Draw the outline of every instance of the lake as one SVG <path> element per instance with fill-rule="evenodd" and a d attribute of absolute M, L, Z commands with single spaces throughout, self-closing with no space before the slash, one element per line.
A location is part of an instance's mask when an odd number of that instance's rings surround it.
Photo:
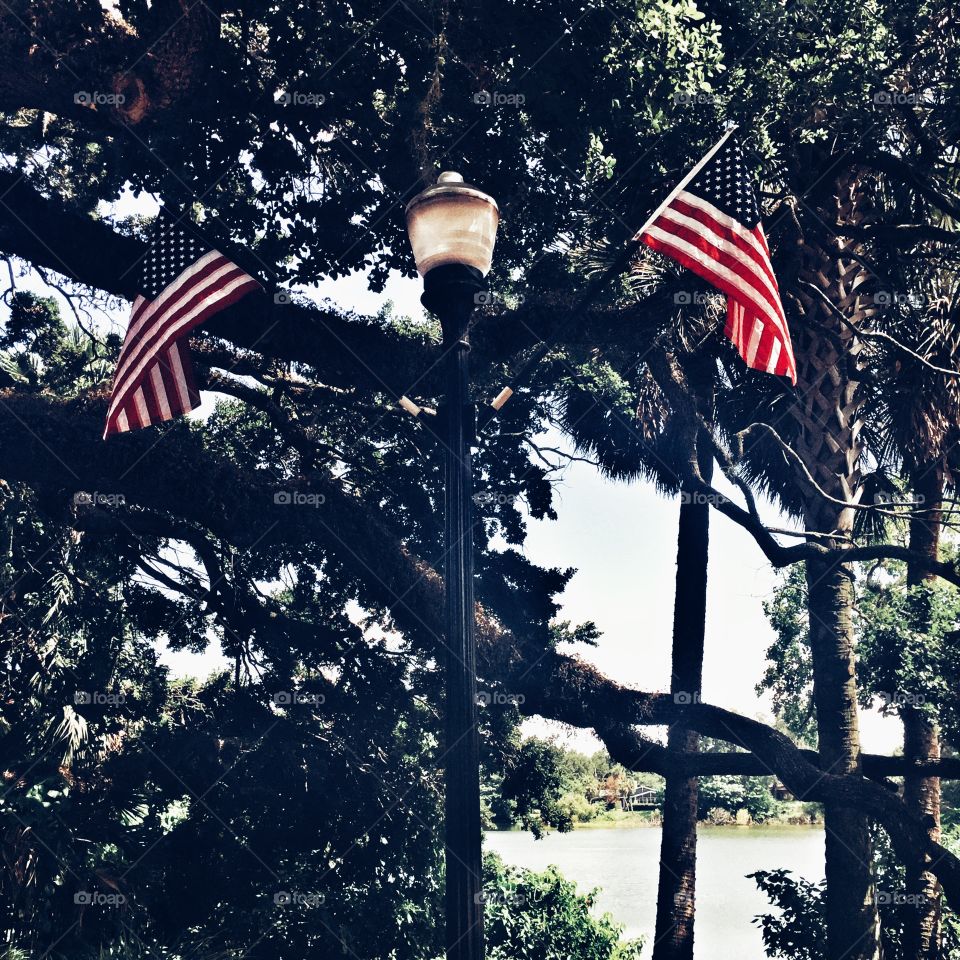
<path fill-rule="evenodd" d="M 814 882 L 823 879 L 823 830 L 818 827 L 788 826 L 747 827 L 701 827 L 699 831 L 695 960 L 766 960 L 758 927 L 750 922 L 757 914 L 770 911 L 769 902 L 746 875 L 757 870 L 783 868 Z M 658 827 L 583 829 L 566 834 L 553 833 L 538 841 L 525 831 L 488 831 L 484 848 L 496 852 L 509 864 L 539 870 L 555 864 L 566 878 L 577 882 L 580 892 L 599 887 L 598 908 L 625 926 L 625 936 L 647 936 L 644 956 L 649 958 L 655 922 L 660 832 Z"/>

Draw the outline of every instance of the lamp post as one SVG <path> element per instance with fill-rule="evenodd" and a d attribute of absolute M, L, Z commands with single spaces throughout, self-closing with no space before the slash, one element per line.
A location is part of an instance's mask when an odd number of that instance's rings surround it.
<path fill-rule="evenodd" d="M 442 172 L 437 183 L 412 199 L 406 209 L 407 227 L 418 270 L 424 279 L 423 305 L 441 320 L 445 368 L 445 403 L 441 434 L 445 443 L 445 516 L 444 551 L 446 652 L 445 673 L 445 772 L 445 874 L 446 960 L 482 960 L 484 952 L 481 870 L 481 837 L 474 617 L 471 444 L 474 438 L 475 413 L 469 399 L 468 324 L 485 274 L 489 272 L 499 216 L 495 200 L 465 182 L 458 173 Z"/>

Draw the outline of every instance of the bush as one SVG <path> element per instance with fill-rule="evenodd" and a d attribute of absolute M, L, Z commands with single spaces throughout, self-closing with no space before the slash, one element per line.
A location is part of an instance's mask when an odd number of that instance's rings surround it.
<path fill-rule="evenodd" d="M 562 796 L 558 802 L 557 806 L 562 815 L 571 821 L 582 822 L 588 822 L 597 818 L 601 812 L 600 806 L 589 801 L 581 794 L 571 791 Z"/>
<path fill-rule="evenodd" d="M 735 816 L 728 810 L 722 807 L 713 807 L 707 811 L 705 819 L 711 824 L 716 825 L 728 825 L 735 823 Z"/>
<path fill-rule="evenodd" d="M 608 914 L 596 918 L 591 912 L 596 891 L 578 895 L 574 882 L 566 881 L 554 866 L 542 873 L 506 866 L 498 856 L 490 854 L 484 860 L 484 884 L 487 954 L 489 960 L 640 960 L 643 939 L 620 940 L 622 929 Z"/>
<path fill-rule="evenodd" d="M 160 943 L 155 940 L 144 941 L 134 930 L 125 929 L 119 937 L 110 944 L 75 952 L 69 949 L 65 952 L 54 950 L 48 953 L 31 952 L 12 947 L 0 953 L 0 960 L 239 960 L 245 951 L 225 949 L 214 946 L 210 940 L 196 941 L 184 940 L 169 944 Z"/>
<path fill-rule="evenodd" d="M 771 793 L 768 778 L 751 777 L 745 779 L 745 785 L 743 807 L 747 810 L 754 822 L 761 823 L 777 816 L 780 811 L 780 804 Z"/>
<path fill-rule="evenodd" d="M 698 805 L 698 818 L 703 819 L 711 819 L 711 811 L 719 809 L 726 811 L 731 815 L 731 821 L 736 815 L 738 810 L 745 809 L 754 822 L 761 823 L 780 814 L 780 805 L 770 792 L 771 777 L 706 777 L 700 782 Z M 725 820 L 713 822 L 731 822 Z"/>
<path fill-rule="evenodd" d="M 760 890 L 767 895 L 772 905 L 782 912 L 778 915 L 759 915 L 752 921 L 760 927 L 766 953 L 769 957 L 793 960 L 823 960 L 827 956 L 824 914 L 824 883 L 815 885 L 801 878 L 793 879 L 790 871 L 781 869 L 772 871 L 760 871 L 750 875 L 756 882 Z"/>

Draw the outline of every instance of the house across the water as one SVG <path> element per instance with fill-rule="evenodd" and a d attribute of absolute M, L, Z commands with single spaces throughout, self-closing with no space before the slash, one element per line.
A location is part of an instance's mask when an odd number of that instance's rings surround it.
<path fill-rule="evenodd" d="M 657 798 L 657 791 L 653 788 L 645 786 L 638 786 L 635 790 L 620 797 L 620 804 L 622 809 L 626 811 L 645 810 L 657 809 L 659 805 Z"/>

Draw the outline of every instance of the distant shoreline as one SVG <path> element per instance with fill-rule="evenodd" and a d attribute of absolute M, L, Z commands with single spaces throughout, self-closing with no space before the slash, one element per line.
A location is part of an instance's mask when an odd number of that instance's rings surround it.
<path fill-rule="evenodd" d="M 801 823 L 778 820 L 771 820 L 761 823 L 739 824 L 715 824 L 708 821 L 698 821 L 698 830 L 725 832 L 755 832 L 787 830 L 823 830 L 824 826 L 823 821 Z M 552 828 L 547 835 L 565 835 L 587 831 L 619 831 L 656 829 L 662 826 L 661 821 L 633 822 L 594 822 L 575 825 L 574 829 L 564 834 Z M 486 828 L 483 833 L 529 833 L 530 831 L 521 826 L 515 826 L 508 828 Z"/>
<path fill-rule="evenodd" d="M 800 822 L 777 819 L 771 819 L 760 823 L 734 823 L 719 824 L 704 820 L 698 821 L 698 829 L 723 830 L 739 829 L 746 830 L 758 830 L 780 828 L 795 828 L 799 829 L 818 828 L 822 829 L 823 821 L 814 821 Z M 594 821 L 576 824 L 573 831 L 588 830 L 601 830 L 608 829 L 613 830 L 658 828 L 662 826 L 661 820 L 630 821 L 625 820 L 615 821 Z"/>
<path fill-rule="evenodd" d="M 647 811 L 639 812 L 609 811 L 593 819 L 585 821 L 574 821 L 573 832 L 588 830 L 609 830 L 660 828 L 662 822 L 659 814 Z M 807 828 L 814 827 L 822 829 L 823 825 L 822 817 L 811 820 L 795 808 L 791 811 L 785 811 L 782 815 L 757 822 L 741 819 L 722 822 L 706 819 L 699 821 L 698 826 L 705 829 L 725 829 L 738 828 L 746 830 L 758 830 L 778 828 Z M 493 832 L 524 832 L 525 828 L 521 824 L 510 827 L 494 827 Z M 559 832 L 551 828 L 550 832 Z"/>

